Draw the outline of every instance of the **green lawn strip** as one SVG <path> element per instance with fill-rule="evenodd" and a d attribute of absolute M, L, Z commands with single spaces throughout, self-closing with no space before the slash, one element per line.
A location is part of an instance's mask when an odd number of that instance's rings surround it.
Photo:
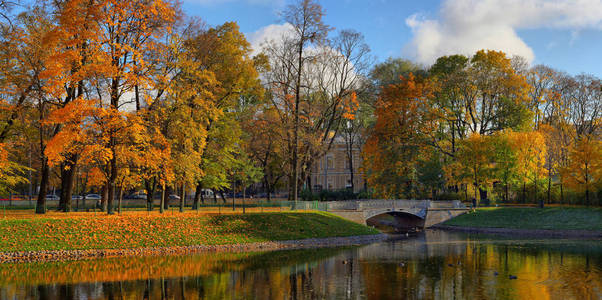
<path fill-rule="evenodd" d="M 329 237 L 377 234 L 376 230 L 324 212 L 293 212 L 273 213 L 254 213 L 242 215 L 198 216 L 193 215 L 150 217 L 108 217 L 104 216 L 81 218 L 57 218 L 6 219 L 0 220 L 0 251 L 72 250 L 77 249 L 128 249 L 132 248 L 227 244 Z"/>
<path fill-rule="evenodd" d="M 470 227 L 506 228 L 517 229 L 536 229 L 559 230 L 577 230 L 602 231 L 602 208 L 564 208 L 553 207 L 549 208 L 482 208 L 470 213 L 465 214 L 452 219 L 444 223 L 444 225 Z"/>

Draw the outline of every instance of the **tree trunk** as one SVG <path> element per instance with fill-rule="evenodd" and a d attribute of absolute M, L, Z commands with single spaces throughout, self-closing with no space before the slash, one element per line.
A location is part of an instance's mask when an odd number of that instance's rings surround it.
<path fill-rule="evenodd" d="M 160 213 L 164 213 L 165 207 L 165 184 L 163 184 L 162 187 L 161 195 L 160 208 Z"/>
<path fill-rule="evenodd" d="M 348 155 L 348 162 L 349 166 L 350 178 L 351 191 L 354 192 L 355 192 L 354 186 L 355 188 L 354 181 L 354 173 L 353 162 L 353 158 L 352 151 L 350 155 Z"/>
<path fill-rule="evenodd" d="M 170 200 L 170 195 L 172 195 L 172 190 L 171 186 L 167 185 L 165 188 L 165 194 L 164 199 L 165 197 L 163 204 L 164 204 L 164 208 L 165 210 L 169 210 Z"/>
<path fill-rule="evenodd" d="M 477 207 L 478 205 L 478 198 L 477 191 L 478 189 L 476 184 L 474 184 L 474 207 Z"/>
<path fill-rule="evenodd" d="M 287 197 L 289 201 L 292 201 L 294 198 L 293 192 L 294 188 L 294 176 L 287 176 L 288 178 L 288 197 Z"/>
<path fill-rule="evenodd" d="M 198 210 L 199 208 L 199 202 L 202 192 L 202 184 L 200 183 L 199 182 L 196 186 L 194 198 L 192 208 L 194 210 Z"/>
<path fill-rule="evenodd" d="M 115 196 L 115 191 L 118 172 L 117 159 L 117 146 L 116 133 L 111 131 L 109 138 L 109 147 L 112 153 L 111 159 L 109 163 L 110 170 L 108 182 L 107 213 L 109 215 L 113 214 L 113 203 Z M 110 97 L 110 109 L 116 112 L 120 111 L 119 110 L 119 102 L 120 98 L 119 89 L 121 78 L 120 76 L 115 76 L 117 77 L 111 78 Z M 112 65 L 114 66 L 119 64 L 119 57 L 113 57 Z"/>
<path fill-rule="evenodd" d="M 266 193 L 266 197 L 268 202 L 270 201 L 269 182 L 268 175 L 264 173 L 263 180 L 264 192 Z M 265 168 L 264 169 L 265 171 Z"/>
<path fill-rule="evenodd" d="M 224 204 L 227 203 L 227 196 L 225 195 L 223 190 L 220 190 L 219 192 L 222 199 L 222 201 Z"/>
<path fill-rule="evenodd" d="M 42 161 L 40 187 L 36 207 L 36 214 L 45 214 L 46 210 L 46 196 L 48 188 L 49 174 L 49 168 L 46 157 L 43 157 Z"/>
<path fill-rule="evenodd" d="M 71 155 L 67 160 L 62 166 L 61 171 L 61 191 L 60 208 L 65 212 L 70 212 L 72 209 L 72 204 L 71 200 L 73 192 L 74 179 L 77 157 L 76 155 Z"/>
<path fill-rule="evenodd" d="M 66 181 L 64 178 L 66 177 L 65 170 L 65 164 L 61 162 L 60 166 L 61 192 L 60 190 L 59 200 L 57 208 L 57 211 L 63 211 L 65 210 L 65 206 L 66 198 L 64 194 L 65 190 Z"/>
<path fill-rule="evenodd" d="M 110 174 L 108 187 L 107 210 L 107 214 L 111 215 L 114 213 L 113 210 L 113 204 L 115 196 L 116 189 L 117 171 L 117 161 L 115 153 L 116 153 L 115 149 L 114 148 L 116 147 L 112 147 L 113 149 L 113 155 L 110 161 Z M 113 145 L 116 143 L 112 142 L 110 143 Z"/>
<path fill-rule="evenodd" d="M 100 210 L 104 212 L 105 211 L 107 210 L 107 206 L 108 192 L 108 182 L 103 185 L 101 197 L 101 203 Z"/>
<path fill-rule="evenodd" d="M 147 211 L 152 211 L 153 209 L 153 199 L 157 183 L 156 181 L 156 177 L 153 177 L 152 180 L 145 180 L 145 187 L 147 198 L 146 200 L 147 204 Z"/>
<path fill-rule="evenodd" d="M 523 197 L 522 201 L 523 203 L 527 203 L 527 183 L 523 181 Z"/>
<path fill-rule="evenodd" d="M 589 178 L 588 165 L 586 162 L 585 167 L 585 185 L 586 189 L 585 194 L 586 197 L 585 202 L 586 206 L 588 206 L 590 205 L 589 192 Z"/>
<path fill-rule="evenodd" d="M 182 183 L 181 189 L 180 198 L 179 212 L 184 212 L 185 202 L 186 193 L 185 188 L 186 188 L 185 183 Z"/>
<path fill-rule="evenodd" d="M 564 194 L 562 181 L 560 181 L 560 204 L 563 204 L 564 202 Z"/>
<path fill-rule="evenodd" d="M 270 202 L 271 200 L 271 192 L 268 175 L 265 175 L 264 178 L 264 187 L 266 194 L 266 198 L 267 202 Z"/>
<path fill-rule="evenodd" d="M 122 211 L 122 207 L 123 191 L 123 187 L 121 184 L 118 188 L 118 195 L 119 193 L 118 202 L 118 212 L 120 215 Z"/>
<path fill-rule="evenodd" d="M 551 204 L 551 171 L 549 171 L 548 176 L 547 194 L 547 203 L 550 204 Z"/>

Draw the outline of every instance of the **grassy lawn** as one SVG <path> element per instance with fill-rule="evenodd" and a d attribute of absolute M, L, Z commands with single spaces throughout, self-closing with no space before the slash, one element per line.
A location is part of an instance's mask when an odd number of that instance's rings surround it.
<path fill-rule="evenodd" d="M 190 212 L 181 214 L 161 215 L 130 214 L 121 216 L 91 215 L 70 217 L 66 214 L 62 217 L 8 218 L 0 219 L 0 251 L 72 250 L 77 249 L 124 249 L 152 247 L 229 244 L 326 237 L 378 234 L 378 231 L 362 225 L 354 223 L 325 212 L 277 212 L 221 215 L 209 214 L 197 214 Z"/>
<path fill-rule="evenodd" d="M 602 231 L 602 208 L 588 208 L 582 207 L 576 208 L 558 207 L 542 208 L 481 208 L 474 212 L 456 217 L 444 223 L 444 225 L 456 226 L 525 229 L 575 230 L 581 230 Z"/>

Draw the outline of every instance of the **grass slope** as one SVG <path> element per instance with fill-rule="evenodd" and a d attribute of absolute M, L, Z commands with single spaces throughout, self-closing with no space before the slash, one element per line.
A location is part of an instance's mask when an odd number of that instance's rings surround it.
<path fill-rule="evenodd" d="M 0 251 L 26 251 L 92 249 L 126 249 L 152 247 L 230 244 L 299 239 L 377 234 L 376 230 L 324 212 L 285 212 L 281 213 L 262 213 L 223 215 L 199 215 L 192 213 L 169 215 L 98 216 L 50 218 L 6 219 L 0 220 Z"/>
<path fill-rule="evenodd" d="M 444 225 L 470 227 L 506 228 L 519 229 L 536 229 L 559 230 L 579 230 L 602 231 L 602 208 L 561 208 L 554 207 L 550 208 L 483 208 L 479 209 L 475 212 L 462 215 L 445 222 Z"/>

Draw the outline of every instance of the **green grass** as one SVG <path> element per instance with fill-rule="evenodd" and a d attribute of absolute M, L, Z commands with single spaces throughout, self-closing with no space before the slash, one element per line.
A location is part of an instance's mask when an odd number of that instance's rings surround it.
<path fill-rule="evenodd" d="M 444 223 L 444 225 L 469 227 L 507 228 L 518 229 L 536 229 L 559 230 L 579 230 L 602 231 L 602 208 L 587 208 L 583 207 L 575 208 L 566 208 L 553 207 L 549 208 L 484 208 L 478 209 L 474 212 L 465 214 L 452 219 Z"/>
<path fill-rule="evenodd" d="M 313 238 L 378 234 L 378 231 L 363 225 L 357 224 L 328 213 L 320 212 L 272 212 L 268 213 L 259 213 L 224 215 L 197 215 L 193 213 L 158 216 L 135 215 L 131 216 L 93 216 L 79 217 L 7 219 L 0 220 L 0 251 L 72 250 L 77 249 L 124 249 L 157 247 L 204 245 L 216 245 Z"/>

